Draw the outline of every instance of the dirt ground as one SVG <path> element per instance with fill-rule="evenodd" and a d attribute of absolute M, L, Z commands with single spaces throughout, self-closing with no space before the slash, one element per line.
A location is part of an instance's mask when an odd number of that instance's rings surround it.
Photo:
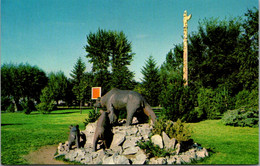
<path fill-rule="evenodd" d="M 67 163 L 53 159 L 54 155 L 56 151 L 57 147 L 56 145 L 49 145 L 51 146 L 46 146 L 42 147 L 36 151 L 32 152 L 25 156 L 24 157 L 29 163 L 30 164 L 34 164 L 49 165 L 56 164 L 60 165 L 63 164 L 67 164 Z"/>

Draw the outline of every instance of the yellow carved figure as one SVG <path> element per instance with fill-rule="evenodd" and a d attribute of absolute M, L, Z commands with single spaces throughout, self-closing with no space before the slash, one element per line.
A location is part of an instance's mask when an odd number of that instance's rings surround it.
<path fill-rule="evenodd" d="M 184 16 L 183 21 L 184 27 L 187 27 L 187 23 L 189 19 L 190 20 L 192 16 L 191 13 L 188 17 L 187 15 L 187 11 L 185 9 L 183 16 Z"/>

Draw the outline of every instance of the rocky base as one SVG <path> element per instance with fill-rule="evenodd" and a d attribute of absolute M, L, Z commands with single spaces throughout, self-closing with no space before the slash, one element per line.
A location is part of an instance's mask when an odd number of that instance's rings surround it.
<path fill-rule="evenodd" d="M 111 144 L 109 149 L 104 150 L 103 147 L 102 142 L 100 141 L 96 152 L 93 152 L 92 142 L 94 137 L 95 127 L 96 123 L 91 123 L 87 125 L 85 130 L 80 132 L 84 139 L 81 139 L 81 143 L 85 146 L 84 147 L 77 149 L 74 145 L 71 150 L 68 150 L 68 141 L 64 144 L 60 143 L 58 147 L 58 156 L 65 155 L 65 159 L 72 161 L 76 161 L 85 164 L 175 164 L 190 163 L 195 160 L 199 160 L 208 156 L 208 153 L 206 149 L 201 147 L 195 143 L 190 146 L 184 153 L 180 146 L 174 138 L 170 139 L 164 132 L 163 137 L 156 135 L 151 137 L 152 142 L 162 148 L 166 148 L 177 149 L 175 155 L 164 157 L 157 157 L 149 158 L 149 155 L 145 154 L 145 152 L 137 146 L 137 141 L 142 140 L 146 141 L 149 140 L 149 136 L 153 127 L 148 124 L 138 124 L 130 126 L 117 126 L 113 127 L 113 134 L 114 132 L 113 140 Z M 121 125 L 122 123 L 125 121 L 121 121 Z"/>

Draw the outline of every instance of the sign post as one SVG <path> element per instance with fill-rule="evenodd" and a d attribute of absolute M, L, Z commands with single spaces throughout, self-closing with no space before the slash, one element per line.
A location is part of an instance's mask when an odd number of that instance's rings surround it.
<path fill-rule="evenodd" d="M 97 98 L 101 97 L 101 87 L 92 87 L 91 95 L 91 99 L 94 100 L 99 99 Z M 95 107 L 95 111 L 97 114 L 97 107 Z"/>
<path fill-rule="evenodd" d="M 101 97 L 101 87 L 92 87 L 92 89 L 91 98 L 95 100 L 99 97 Z"/>

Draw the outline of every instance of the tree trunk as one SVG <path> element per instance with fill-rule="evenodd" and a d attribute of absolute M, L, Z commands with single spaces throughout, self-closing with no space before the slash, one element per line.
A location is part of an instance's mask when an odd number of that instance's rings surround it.
<path fill-rule="evenodd" d="M 82 105 L 82 101 L 80 101 L 80 114 L 82 114 L 82 107 L 81 109 Z"/>
<path fill-rule="evenodd" d="M 19 102 L 20 99 L 19 98 L 15 98 L 14 100 L 13 98 L 13 103 L 15 108 L 15 112 L 23 110 L 22 109 L 22 107 Z"/>

